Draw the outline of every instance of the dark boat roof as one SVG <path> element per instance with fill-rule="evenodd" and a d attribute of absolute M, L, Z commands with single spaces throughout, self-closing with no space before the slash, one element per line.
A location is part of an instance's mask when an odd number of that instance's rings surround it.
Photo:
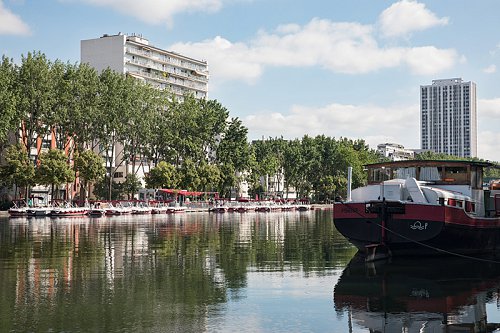
<path fill-rule="evenodd" d="M 431 166 L 447 166 L 451 167 L 456 166 L 473 166 L 486 168 L 487 167 L 498 167 L 496 164 L 486 161 L 456 160 L 402 160 L 400 161 L 381 162 L 370 164 L 365 165 L 366 168 L 372 169 L 382 167 L 400 167 Z"/>

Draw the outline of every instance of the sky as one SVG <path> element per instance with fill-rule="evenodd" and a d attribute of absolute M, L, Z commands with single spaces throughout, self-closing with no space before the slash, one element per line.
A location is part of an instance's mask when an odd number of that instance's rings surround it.
<path fill-rule="evenodd" d="M 430 1 L 342 0 L 71 0 L 0 0 L 0 53 L 19 63 L 28 52 L 41 51 L 49 60 L 80 63 L 80 40 L 99 38 L 104 34 L 140 34 L 154 46 L 201 60 L 206 60 L 209 67 L 209 98 L 217 100 L 228 109 L 231 117 L 238 117 L 248 129 L 249 140 L 276 137 L 290 139 L 320 135 L 338 138 L 364 139 L 374 150 L 379 143 L 392 142 L 401 144 L 408 148 L 420 148 L 420 131 L 419 86 L 431 84 L 434 79 L 458 78 L 476 83 L 478 100 L 478 157 L 500 162 L 500 23 L 500 0 L 438 0 Z"/>

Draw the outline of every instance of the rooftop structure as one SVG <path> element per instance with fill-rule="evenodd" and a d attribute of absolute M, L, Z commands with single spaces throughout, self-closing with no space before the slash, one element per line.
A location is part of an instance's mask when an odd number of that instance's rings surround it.
<path fill-rule="evenodd" d="M 403 145 L 395 143 L 385 143 L 377 145 L 377 151 L 383 156 L 389 158 L 393 161 L 405 160 L 412 159 L 415 153 L 413 150 L 405 149 Z"/>

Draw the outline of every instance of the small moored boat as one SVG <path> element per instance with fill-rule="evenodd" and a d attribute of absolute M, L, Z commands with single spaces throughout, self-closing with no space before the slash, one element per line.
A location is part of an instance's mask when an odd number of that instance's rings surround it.
<path fill-rule="evenodd" d="M 10 217 L 23 217 L 27 216 L 27 210 L 28 208 L 26 202 L 23 200 L 15 200 L 13 203 L 13 207 L 9 208 L 8 211 Z"/>

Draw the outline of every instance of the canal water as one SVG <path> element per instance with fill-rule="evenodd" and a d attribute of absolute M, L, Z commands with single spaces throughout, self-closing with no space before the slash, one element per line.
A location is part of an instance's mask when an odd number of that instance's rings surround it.
<path fill-rule="evenodd" d="M 331 209 L 307 212 L 223 214 L 200 213 L 92 218 L 16 218 L 0 217 L 0 332 L 492 332 L 500 321 L 500 265 L 456 258 L 398 260 L 367 265 L 355 256 L 356 251 L 336 230 L 333 224 Z"/>

